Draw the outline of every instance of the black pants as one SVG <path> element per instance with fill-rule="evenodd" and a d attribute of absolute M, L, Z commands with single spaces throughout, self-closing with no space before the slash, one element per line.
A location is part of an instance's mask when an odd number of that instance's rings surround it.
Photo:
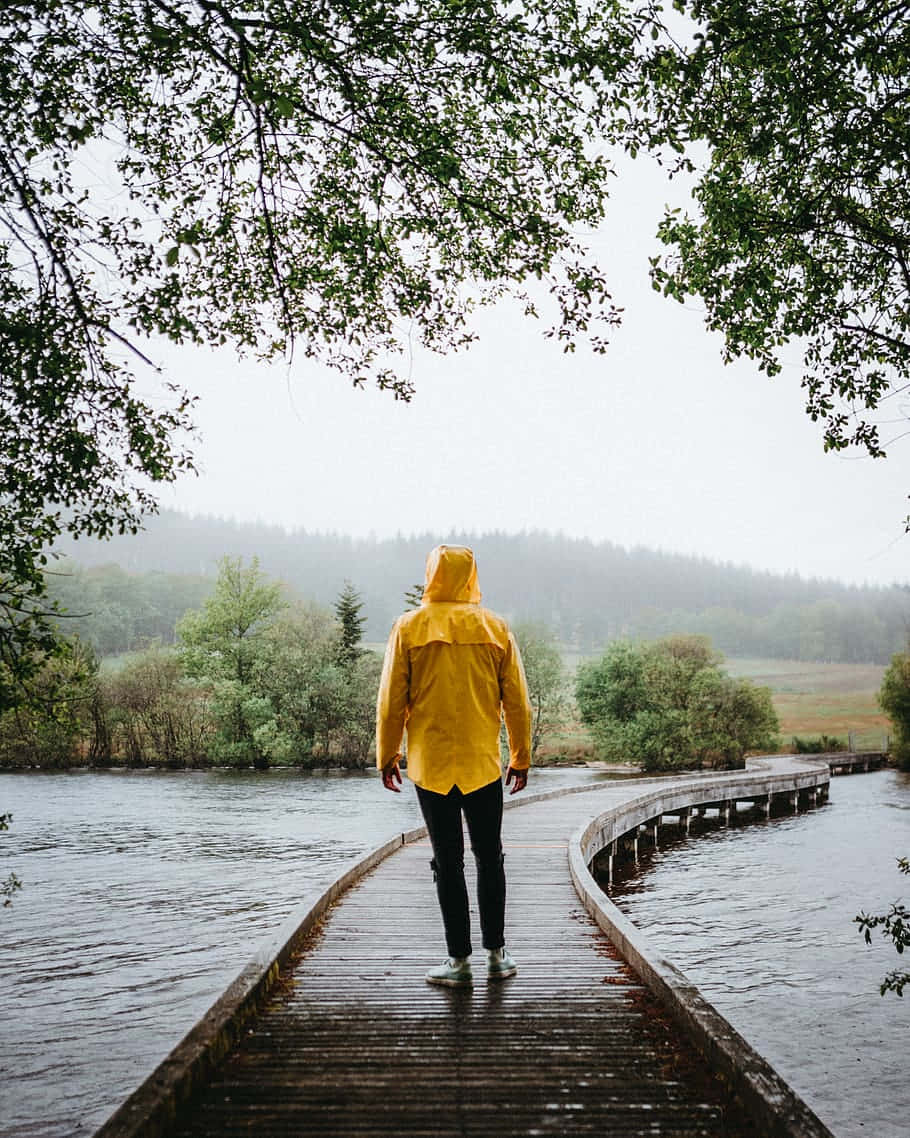
<path fill-rule="evenodd" d="M 448 952 L 451 957 L 466 957 L 472 952 L 468 899 L 464 873 L 464 841 L 462 811 L 467 822 L 471 845 L 477 867 L 478 902 L 483 946 L 487 949 L 498 949 L 504 945 L 504 915 L 506 890 L 501 835 L 503 793 L 501 779 L 466 795 L 455 786 L 445 795 L 417 787 L 418 800 L 428 829 L 434 855 L 432 865 L 444 926 Z"/>

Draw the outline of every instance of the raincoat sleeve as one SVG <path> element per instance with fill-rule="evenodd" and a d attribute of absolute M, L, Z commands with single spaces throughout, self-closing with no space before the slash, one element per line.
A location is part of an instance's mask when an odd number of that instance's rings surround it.
<path fill-rule="evenodd" d="M 518 645 L 510 631 L 506 649 L 503 655 L 500 670 L 500 689 L 502 706 L 509 740 L 510 766 L 520 771 L 530 767 L 531 753 L 531 710 L 526 679 Z"/>
<path fill-rule="evenodd" d="M 403 735 L 408 715 L 409 691 L 409 664 L 406 650 L 403 646 L 399 621 L 393 628 L 386 649 L 377 702 L 376 743 L 376 766 L 381 770 L 390 765 L 400 754 Z"/>

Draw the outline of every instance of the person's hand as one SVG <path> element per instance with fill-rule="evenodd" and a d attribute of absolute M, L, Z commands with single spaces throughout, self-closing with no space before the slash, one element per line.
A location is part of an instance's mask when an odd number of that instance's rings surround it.
<path fill-rule="evenodd" d="M 398 760 L 396 759 L 380 771 L 383 785 L 386 789 L 400 794 L 402 780 Z"/>
<path fill-rule="evenodd" d="M 527 783 L 528 773 L 528 769 L 519 769 L 509 766 L 506 775 L 505 782 L 507 786 L 514 781 L 514 785 L 509 793 L 513 795 L 524 789 Z"/>

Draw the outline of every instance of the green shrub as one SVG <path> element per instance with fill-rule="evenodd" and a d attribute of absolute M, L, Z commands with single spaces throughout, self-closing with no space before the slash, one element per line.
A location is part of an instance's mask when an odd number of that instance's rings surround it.
<path fill-rule="evenodd" d="M 53 768 L 85 764 L 88 760 L 87 738 L 90 733 L 91 710 L 97 689 L 98 662 L 91 649 L 76 640 L 64 643 L 55 655 L 49 657 L 29 681 L 29 697 L 0 714 L 0 767 L 17 768 L 30 767 Z"/>
<path fill-rule="evenodd" d="M 804 738 L 793 736 L 792 743 L 794 754 L 822 754 L 844 752 L 849 748 L 846 740 L 821 734 L 818 738 Z"/>
<path fill-rule="evenodd" d="M 724 769 L 742 766 L 746 749 L 768 749 L 774 746 L 778 722 L 771 701 L 770 690 L 726 675 L 708 640 L 698 637 L 674 637 L 648 643 L 614 642 L 600 660 L 580 666 L 577 677 L 576 697 L 582 720 L 591 728 L 599 757 L 609 761 L 636 761 L 646 770 L 711 767 Z"/>
<path fill-rule="evenodd" d="M 891 754 L 901 769 L 910 770 L 910 652 L 895 654 L 885 673 L 878 698 L 880 706 L 892 720 L 895 736 L 891 749 Z"/>

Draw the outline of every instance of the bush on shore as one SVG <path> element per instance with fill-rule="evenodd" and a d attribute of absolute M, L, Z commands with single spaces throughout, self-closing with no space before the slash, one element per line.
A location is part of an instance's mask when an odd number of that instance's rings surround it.
<path fill-rule="evenodd" d="M 837 737 L 822 734 L 816 738 L 805 738 L 797 736 L 792 736 L 792 746 L 794 754 L 827 754 L 847 751 L 848 745 L 846 741 Z"/>
<path fill-rule="evenodd" d="M 577 674 L 576 697 L 582 721 L 591 728 L 598 757 L 611 762 L 637 762 L 646 770 L 696 769 L 706 767 L 724 770 L 743 766 L 746 750 L 767 750 L 775 747 L 778 724 L 769 689 L 726 675 L 707 638 L 680 636 L 649 642 L 618 641 L 611 645 L 600 660 L 581 665 Z"/>
<path fill-rule="evenodd" d="M 898 767 L 904 770 L 910 770 L 910 651 L 895 654 L 884 676 L 879 694 L 879 703 L 883 711 L 891 718 L 895 735 L 891 750 Z"/>

